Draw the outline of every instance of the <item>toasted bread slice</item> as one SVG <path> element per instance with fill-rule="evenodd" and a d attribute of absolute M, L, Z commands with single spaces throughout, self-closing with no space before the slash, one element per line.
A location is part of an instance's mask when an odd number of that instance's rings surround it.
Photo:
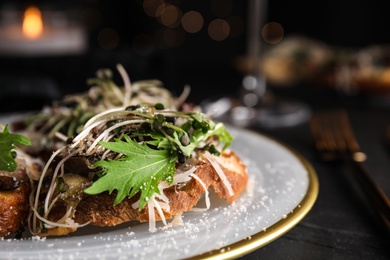
<path fill-rule="evenodd" d="M 212 162 L 205 157 L 198 160 L 194 174 L 198 177 L 192 178 L 184 184 L 172 186 L 163 190 L 164 194 L 169 199 L 169 210 L 163 210 L 165 220 L 169 219 L 182 213 L 190 210 L 197 204 L 203 193 L 210 187 L 215 191 L 216 195 L 230 203 L 234 202 L 246 187 L 248 180 L 248 172 L 246 166 L 234 152 L 229 150 L 225 152 L 219 157 L 214 157 L 224 173 L 225 181 L 221 178 Z M 125 200 L 114 207 L 114 202 L 116 194 L 106 192 L 96 195 L 85 195 L 78 204 L 74 216 L 72 220 L 78 224 L 88 223 L 92 225 L 104 227 L 107 226 L 115 226 L 122 223 L 131 221 L 148 222 L 149 218 L 148 206 L 140 210 L 132 205 L 138 200 L 137 196 Z M 69 228 L 59 227 L 57 228 L 47 229 L 39 235 L 43 236 L 58 235 L 64 235 L 76 231 L 78 228 Z M 53 215 L 49 216 L 52 221 L 61 218 L 66 210 L 65 204 L 58 203 Z M 158 221 L 162 220 L 159 214 L 155 213 L 155 220 Z M 226 181 L 230 184 L 230 188 L 227 187 Z"/>
<path fill-rule="evenodd" d="M 29 196 L 31 191 L 31 187 L 29 179 L 27 175 L 25 165 L 22 160 L 18 160 L 18 168 L 13 172 L 0 171 L 0 238 L 18 231 L 23 227 L 26 222 L 30 207 L 29 204 Z"/>

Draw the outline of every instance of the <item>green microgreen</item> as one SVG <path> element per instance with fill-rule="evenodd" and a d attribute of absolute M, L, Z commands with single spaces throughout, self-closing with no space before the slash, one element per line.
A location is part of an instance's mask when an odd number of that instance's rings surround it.
<path fill-rule="evenodd" d="M 17 163 L 15 160 L 16 155 L 15 150 L 18 148 L 14 145 L 31 145 L 31 140 L 26 137 L 22 135 L 18 134 L 10 133 L 8 123 L 4 128 L 3 132 L 0 132 L 0 170 L 4 170 L 10 172 L 15 171 L 17 167 Z"/>

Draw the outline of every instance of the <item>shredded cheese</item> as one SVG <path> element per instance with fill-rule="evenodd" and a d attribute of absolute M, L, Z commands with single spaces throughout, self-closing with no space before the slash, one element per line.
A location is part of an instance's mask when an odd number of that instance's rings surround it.
<path fill-rule="evenodd" d="M 160 229 L 165 230 L 172 227 L 178 226 L 182 226 L 184 222 L 183 221 L 182 216 L 183 212 L 180 212 L 178 215 L 174 216 L 172 221 Z"/>
<path fill-rule="evenodd" d="M 155 212 L 153 203 L 150 199 L 147 204 L 148 208 L 149 224 L 149 231 L 151 232 L 155 232 L 156 230 L 156 225 Z"/>
<path fill-rule="evenodd" d="M 234 194 L 231 184 L 227 178 L 224 172 L 215 158 L 214 155 L 207 153 L 206 156 L 206 158 L 211 164 L 220 178 L 227 189 L 229 193 L 230 196 L 233 196 Z"/>
<path fill-rule="evenodd" d="M 207 188 L 205 184 L 197 175 L 193 174 L 190 175 L 199 182 L 202 186 L 204 188 L 205 194 L 206 209 L 209 209 L 210 208 L 210 204 L 209 193 Z"/>
<path fill-rule="evenodd" d="M 164 227 L 168 226 L 166 219 L 164 214 L 164 210 L 169 211 L 170 210 L 169 201 L 168 197 L 164 193 L 164 189 L 168 188 L 177 184 L 187 182 L 191 180 L 191 177 L 197 179 L 203 186 L 208 198 L 208 192 L 205 185 L 201 180 L 201 179 L 194 174 L 197 168 L 198 167 L 192 166 L 191 168 L 183 172 L 174 174 L 174 181 L 170 184 L 166 181 L 160 182 L 158 186 L 159 192 L 160 194 L 156 193 L 149 199 L 147 204 L 148 208 L 149 224 L 149 231 L 154 232 L 157 230 L 156 225 L 156 210 L 162 221 Z M 132 208 L 138 208 L 140 200 L 132 204 Z M 206 199 L 207 209 L 210 205 L 209 199 Z M 181 221 L 181 217 L 175 221 L 178 223 Z"/>

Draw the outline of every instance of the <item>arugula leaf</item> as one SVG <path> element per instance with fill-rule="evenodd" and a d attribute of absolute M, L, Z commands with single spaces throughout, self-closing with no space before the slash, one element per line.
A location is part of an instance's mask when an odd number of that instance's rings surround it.
<path fill-rule="evenodd" d="M 190 138 L 190 143 L 187 145 L 183 145 L 180 140 L 179 136 L 175 131 L 173 134 L 173 140 L 176 146 L 179 147 L 185 156 L 189 157 L 194 150 L 203 142 L 212 136 L 218 136 L 218 143 L 224 143 L 222 150 L 226 149 L 232 142 L 233 138 L 226 129 L 222 123 L 217 123 L 212 129 L 208 129 L 206 132 L 204 128 L 195 129 L 192 134 Z M 150 135 L 158 141 L 158 147 L 169 147 L 172 140 L 165 139 L 161 138 L 162 139 L 157 139 L 158 135 Z M 156 141 L 151 141 L 151 143 L 155 143 Z"/>
<path fill-rule="evenodd" d="M 156 150 L 149 147 L 144 143 L 140 144 L 133 140 L 128 135 L 124 135 L 125 142 L 118 139 L 114 142 L 100 142 L 99 144 L 104 147 L 118 153 L 124 154 L 126 156 L 118 160 L 104 161 L 97 161 L 93 166 L 96 167 L 104 167 L 103 176 L 84 191 L 88 194 L 97 194 L 106 191 L 112 192 L 113 190 L 117 190 L 117 195 L 114 202 L 114 206 L 118 204 L 126 197 L 130 198 L 141 191 L 139 209 L 142 209 L 146 204 L 149 198 L 155 193 L 159 193 L 158 185 L 161 181 L 166 180 L 170 183 L 172 183 L 175 170 L 175 163 L 177 159 L 177 154 L 169 150 Z"/>
<path fill-rule="evenodd" d="M 3 132 L 0 132 L 0 170 L 4 170 L 10 172 L 12 172 L 16 170 L 17 166 L 17 164 L 13 155 L 13 151 L 18 148 L 14 145 L 31 145 L 31 140 L 26 137 L 22 135 L 18 134 L 13 134 L 9 132 L 8 123 L 4 128 Z"/>
<path fill-rule="evenodd" d="M 200 127 L 192 132 L 190 139 L 190 143 L 187 145 L 183 145 L 180 139 L 180 133 L 174 132 L 169 139 L 160 132 L 155 131 L 151 131 L 147 133 L 135 133 L 135 135 L 144 136 L 149 136 L 154 140 L 147 141 L 147 143 L 156 147 L 159 149 L 176 150 L 176 146 L 180 149 L 185 156 L 189 157 L 194 150 L 196 148 L 203 142 L 212 136 L 218 137 L 219 144 L 223 143 L 222 151 L 231 145 L 233 138 L 222 123 L 215 124 L 209 124 L 209 128 Z M 188 131 L 188 123 L 182 127 Z"/>
<path fill-rule="evenodd" d="M 210 129 L 206 132 L 205 133 L 203 129 L 199 129 L 195 130 L 191 137 L 191 142 L 189 146 L 185 146 L 184 149 L 193 149 L 189 151 L 191 151 L 197 147 L 201 142 L 206 141 L 209 137 L 214 136 L 218 137 L 218 142 L 219 144 L 223 143 L 224 144 L 221 150 L 225 150 L 228 146 L 230 146 L 234 138 L 231 135 L 226 129 L 224 125 L 221 123 L 217 123 L 214 127 Z"/>

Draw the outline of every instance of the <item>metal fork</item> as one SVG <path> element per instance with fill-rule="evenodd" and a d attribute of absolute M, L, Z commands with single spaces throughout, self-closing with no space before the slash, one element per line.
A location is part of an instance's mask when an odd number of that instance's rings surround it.
<path fill-rule="evenodd" d="M 314 113 L 310 121 L 310 125 L 316 148 L 320 153 L 324 161 L 342 160 L 350 163 L 354 171 L 353 175 L 359 183 L 361 188 L 384 224 L 388 232 L 390 232 L 390 201 L 381 188 L 370 175 L 367 169 L 363 163 L 366 159 L 366 154 L 362 152 L 353 132 L 346 110 L 335 110 L 333 111 L 322 111 Z"/>

